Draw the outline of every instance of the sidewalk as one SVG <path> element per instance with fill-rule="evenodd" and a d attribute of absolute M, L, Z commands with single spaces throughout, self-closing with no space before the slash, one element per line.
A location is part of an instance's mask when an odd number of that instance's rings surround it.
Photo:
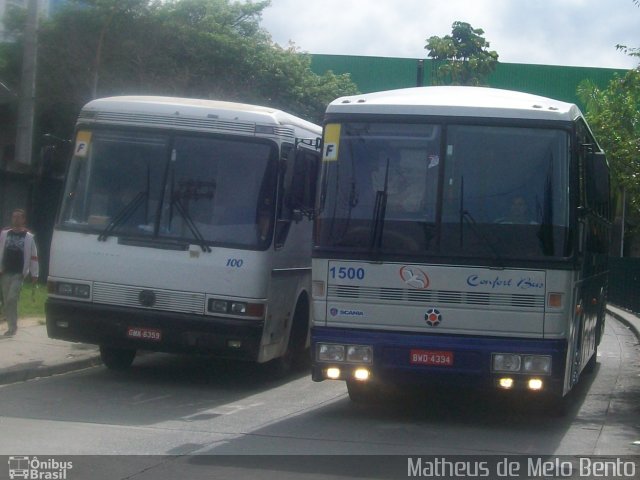
<path fill-rule="evenodd" d="M 98 347 L 97 346 L 51 339 L 47 337 L 46 327 L 42 318 L 27 318 L 19 320 L 19 326 L 17 334 L 13 337 L 7 337 L 1 336 L 6 330 L 6 322 L 0 323 L 0 385 L 23 381 L 39 377 L 44 377 L 73 371 L 101 364 Z M 613 306 L 607 306 L 607 312 L 632 330 L 640 342 L 640 318 L 629 312 Z"/>
<path fill-rule="evenodd" d="M 44 377 L 89 367 L 101 364 L 98 346 L 67 342 L 48 338 L 44 318 L 21 318 L 18 323 L 18 331 L 14 337 L 3 337 L 8 325 L 3 321 L 0 325 L 0 385 L 23 381 L 39 377 Z"/>
<path fill-rule="evenodd" d="M 608 305 L 607 308 L 607 313 L 609 314 L 628 327 L 635 335 L 640 343 L 640 318 L 634 314 L 628 311 L 614 306 Z"/>

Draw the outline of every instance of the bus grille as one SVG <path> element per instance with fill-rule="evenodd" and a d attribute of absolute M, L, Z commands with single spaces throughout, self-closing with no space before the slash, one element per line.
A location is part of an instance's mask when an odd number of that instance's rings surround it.
<path fill-rule="evenodd" d="M 196 293 L 154 289 L 147 289 L 139 287 L 101 283 L 95 282 L 93 289 L 93 299 L 94 303 L 105 304 L 170 312 L 196 314 L 203 315 L 205 307 L 205 295 Z M 140 300 L 140 294 L 144 291 L 152 291 L 155 295 L 155 301 L 152 306 L 143 306 Z"/>
<path fill-rule="evenodd" d="M 496 293 L 449 291 L 439 290 L 413 290 L 397 288 L 377 287 L 365 287 L 345 285 L 328 285 L 328 297 L 338 299 L 342 298 L 349 299 L 376 300 L 404 302 L 450 304 L 482 306 L 498 306 L 539 309 L 543 309 L 545 305 L 545 295 L 510 294 Z"/>

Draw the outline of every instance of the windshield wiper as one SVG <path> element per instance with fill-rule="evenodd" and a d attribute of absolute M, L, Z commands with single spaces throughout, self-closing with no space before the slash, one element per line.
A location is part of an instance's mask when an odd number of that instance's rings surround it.
<path fill-rule="evenodd" d="M 501 256 L 495 246 L 481 231 L 477 226 L 477 224 L 475 220 L 469 211 L 463 210 L 461 213 L 461 227 L 462 225 L 462 221 L 466 220 L 471 227 L 471 229 L 478 238 L 490 249 L 494 256 L 494 259 L 496 263 L 495 267 L 497 268 L 504 269 L 503 260 Z M 462 240 L 462 233 L 461 238 Z"/>
<path fill-rule="evenodd" d="M 497 268 L 504 269 L 503 260 L 495 246 L 481 231 L 477 226 L 477 223 L 469 211 L 464 208 L 464 177 L 461 177 L 460 202 L 460 248 L 463 249 L 464 245 L 464 232 L 463 228 L 465 219 L 467 221 L 475 235 L 482 241 L 484 245 L 488 247 L 494 255 L 494 259 L 496 263 L 495 267 Z"/>
<path fill-rule="evenodd" d="M 98 237 L 98 241 L 106 241 L 108 238 L 117 227 L 127 221 L 135 212 L 146 198 L 149 193 L 141 191 L 115 215 L 111 221 L 100 234 Z"/>
<path fill-rule="evenodd" d="M 190 216 L 180 200 L 179 195 L 175 195 L 171 203 L 171 206 L 175 206 L 177 211 L 181 216 L 194 237 L 199 243 L 198 244 L 201 248 L 203 252 L 209 253 L 212 251 L 209 245 L 208 246 L 204 237 Z"/>
<path fill-rule="evenodd" d="M 382 191 L 377 191 L 376 195 L 371 228 L 370 233 L 370 250 L 380 249 L 382 244 L 384 225 L 388 195 L 388 185 L 389 163 L 389 159 L 387 159 L 384 182 L 384 186 Z"/>

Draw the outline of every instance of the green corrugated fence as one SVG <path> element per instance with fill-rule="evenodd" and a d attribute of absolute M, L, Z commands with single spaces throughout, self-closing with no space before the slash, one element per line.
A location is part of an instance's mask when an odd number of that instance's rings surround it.
<path fill-rule="evenodd" d="M 584 108 L 576 94 L 577 87 L 582 80 L 589 79 L 601 88 L 605 87 L 615 74 L 623 75 L 627 70 L 620 69 L 505 63 L 498 63 L 495 70 L 487 80 L 490 87 L 526 92 L 576 104 L 581 108 Z M 349 73 L 352 79 L 362 93 L 402 88 L 415 87 L 417 82 L 418 59 L 402 58 L 312 54 L 311 59 L 311 69 L 318 75 L 330 70 L 337 74 Z M 430 85 L 434 64 L 432 59 L 424 59 L 424 85 Z"/>

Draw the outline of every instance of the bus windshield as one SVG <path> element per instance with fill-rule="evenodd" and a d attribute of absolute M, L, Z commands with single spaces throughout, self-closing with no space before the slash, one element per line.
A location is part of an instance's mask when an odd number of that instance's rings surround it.
<path fill-rule="evenodd" d="M 268 247 L 273 227 L 276 184 L 277 152 L 274 143 L 214 137 L 142 133 L 100 129 L 90 132 L 79 132 L 78 136 L 90 139 L 88 148 L 75 155 L 71 162 L 59 224 L 61 228 L 102 233 L 110 229 L 112 235 L 222 245 L 234 247 L 263 249 Z"/>
<path fill-rule="evenodd" d="M 320 187 L 320 200 L 314 247 L 358 253 L 371 252 L 394 255 L 519 258 L 562 257 L 570 255 L 568 194 L 569 136 L 565 131 L 539 128 L 472 125 L 450 125 L 407 123 L 354 123 L 339 124 L 340 137 L 336 161 L 324 161 Z"/>

